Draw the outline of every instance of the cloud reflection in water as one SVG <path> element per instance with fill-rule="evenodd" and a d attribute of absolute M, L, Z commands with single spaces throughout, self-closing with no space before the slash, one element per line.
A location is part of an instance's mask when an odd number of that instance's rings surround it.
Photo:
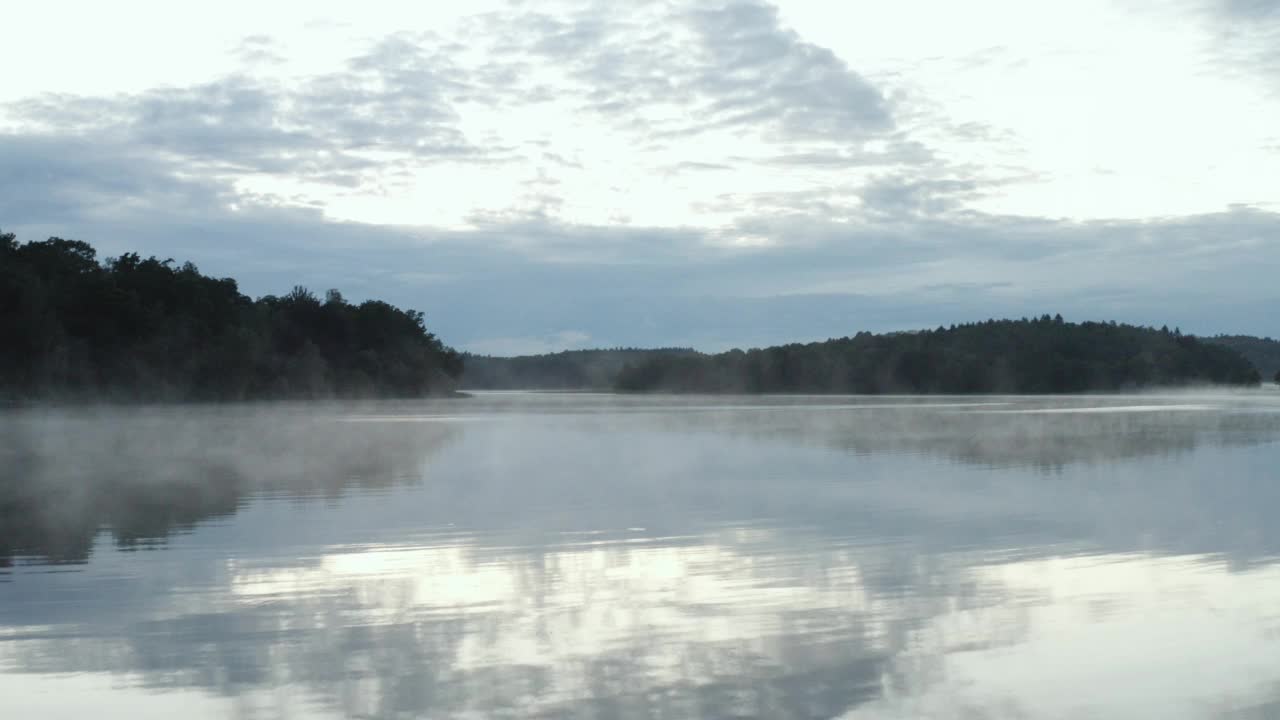
<path fill-rule="evenodd" d="M 1280 490 L 1271 486 L 1280 416 L 1234 398 L 1206 399 L 1213 411 L 1016 414 L 961 407 L 795 408 L 828 400 L 717 401 L 692 407 L 669 400 L 507 396 L 442 408 L 427 417 L 463 414 L 469 421 L 331 423 L 328 418 L 260 414 L 150 423 L 148 433 L 88 445 L 80 460 L 49 457 L 50 439 L 25 446 L 29 466 L 115 487 L 154 488 L 165 503 L 172 469 L 126 473 L 154 448 L 165 448 L 167 462 L 236 458 L 229 510 L 184 520 L 143 554 L 118 534 L 97 534 L 71 573 L 39 556 L 44 547 L 0 531 L 17 561 L 0 583 L 0 685 L 35 694 L 42 683 L 112 677 L 112 699 L 126 709 L 178 692 L 222 701 L 191 706 L 190 717 L 741 717 L 782 718 L 1077 715 L 1193 717 L 1266 706 L 1278 680 L 1279 533 L 1269 520 Z M 420 407 L 364 408 L 361 418 L 413 419 Z M 198 437 L 209 427 L 208 442 L 159 442 L 169 432 Z M 30 487 L 30 478 L 9 475 L 5 487 Z"/>

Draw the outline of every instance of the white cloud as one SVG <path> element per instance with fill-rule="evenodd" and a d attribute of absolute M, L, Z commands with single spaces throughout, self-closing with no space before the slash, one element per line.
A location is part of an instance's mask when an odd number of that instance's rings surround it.
<path fill-rule="evenodd" d="M 26 58 L 23 73 L 0 89 L 0 224 L 23 233 L 75 234 L 109 248 L 183 254 L 267 292 L 300 282 L 380 295 L 425 308 L 468 347 L 570 347 L 588 343 L 711 344 L 784 340 L 975 314 L 1078 308 L 1093 315 L 1238 329 L 1250 319 L 1271 334 L 1268 287 L 1280 178 L 1280 95 L 1274 92 L 1276 15 L 1267 3 L 1215 2 L 1152 5 L 1098 0 L 1049 8 L 1016 2 L 860 4 L 699 0 L 628 5 L 572 0 L 555 4 L 487 3 L 470 7 L 382 2 L 292 4 L 229 2 L 215 11 L 140 0 L 112 5 L 64 3 L 22 5 L 6 38 L 6 56 Z M 796 307 L 818 314 L 829 297 L 840 311 L 811 322 L 795 320 Z M 755 325 L 728 318 L 744 297 L 756 305 Z M 513 316 L 500 303 L 525 306 Z"/>

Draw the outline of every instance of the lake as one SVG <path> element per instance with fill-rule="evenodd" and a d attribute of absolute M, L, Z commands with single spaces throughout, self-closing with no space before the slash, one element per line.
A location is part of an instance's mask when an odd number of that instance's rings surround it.
<path fill-rule="evenodd" d="M 247 718 L 1280 718 L 1280 391 L 1066 397 L 680 397 L 507 393 L 421 402 L 5 411 L 0 420 L 0 718 Z"/>

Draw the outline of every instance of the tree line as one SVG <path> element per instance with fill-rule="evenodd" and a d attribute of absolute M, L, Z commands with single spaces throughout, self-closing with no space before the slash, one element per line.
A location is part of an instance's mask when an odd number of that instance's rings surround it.
<path fill-rule="evenodd" d="M 624 367 L 615 379 L 615 389 L 630 392 L 650 391 L 728 393 L 1066 393 L 1205 384 L 1247 386 L 1260 384 L 1260 372 L 1236 350 L 1170 330 L 1100 322 L 1067 323 L 1060 316 L 1031 319 L 986 321 L 924 331 L 880 334 L 861 332 L 854 336 L 818 342 L 719 353 L 654 356 Z"/>
<path fill-rule="evenodd" d="M 625 366 L 654 357 L 690 355 L 697 354 L 692 348 L 614 348 L 610 349 L 572 350 L 544 354 L 509 357 L 500 357 L 471 354 L 464 354 L 465 373 L 462 379 L 462 387 L 470 389 L 602 390 L 612 390 L 618 375 Z"/>
<path fill-rule="evenodd" d="M 416 396 L 451 391 L 462 371 L 462 356 L 426 329 L 423 313 L 375 300 L 349 304 L 336 289 L 320 298 L 299 285 L 283 296 L 268 295 L 254 300 L 241 293 L 234 279 L 205 276 L 195 265 L 128 253 L 99 262 L 94 248 L 86 242 L 59 238 L 19 243 L 12 233 L 0 233 L 0 401 L 18 402 L 36 399 L 79 400 L 188 400 L 211 401 L 296 398 Z"/>
<path fill-rule="evenodd" d="M 470 388 L 612 389 L 631 392 L 1057 393 L 1196 384 L 1252 385 L 1260 382 L 1259 368 L 1280 371 L 1280 342 L 1228 335 L 1203 340 L 1174 331 L 1102 322 L 1068 323 L 1059 316 L 1017 320 L 992 320 L 918 332 L 857 335 L 820 342 L 706 354 L 686 348 L 584 350 L 511 358 L 459 354 L 426 329 L 423 313 L 372 300 L 351 304 L 335 289 L 319 297 L 299 285 L 283 296 L 246 297 L 233 279 L 205 276 L 193 265 L 128 253 L 101 261 L 89 243 L 57 237 L 20 244 L 13 234 L 0 233 L 0 403 L 33 400 L 228 400 L 346 397 L 414 397 L 452 391 L 461 380 Z"/>
<path fill-rule="evenodd" d="M 1259 371 L 1264 378 L 1271 378 L 1280 385 L 1280 342 L 1269 337 L 1259 337 L 1239 335 L 1218 335 L 1204 339 L 1208 342 L 1228 347 L 1238 352 L 1251 362 Z"/>

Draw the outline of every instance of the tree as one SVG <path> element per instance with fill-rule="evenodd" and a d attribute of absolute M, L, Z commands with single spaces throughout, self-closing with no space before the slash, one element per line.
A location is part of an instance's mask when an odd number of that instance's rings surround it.
<path fill-rule="evenodd" d="M 0 233 L 0 399 L 232 400 L 262 398 L 370 395 L 381 396 L 418 396 L 452 388 L 462 369 L 462 357 L 425 328 L 424 314 L 373 300 L 352 307 L 336 289 L 327 292 L 323 303 L 306 288 L 296 285 L 285 297 L 265 296 L 255 302 L 240 293 L 234 279 L 204 276 L 194 264 L 127 253 L 98 263 L 95 249 L 86 242 L 56 238 L 19 245 L 12 234 Z"/>
<path fill-rule="evenodd" d="M 628 391 L 723 392 L 985 393 L 996 392 L 1035 393 L 1077 392 L 1205 383 L 1256 387 L 1262 380 L 1256 368 L 1236 350 L 1180 333 L 1108 322 L 1065 323 L 1046 315 L 1036 318 L 985 322 L 923 332 L 903 332 L 874 335 L 869 333 L 818 343 L 751 350 L 742 355 L 651 356 L 620 370 L 614 387 Z"/>

